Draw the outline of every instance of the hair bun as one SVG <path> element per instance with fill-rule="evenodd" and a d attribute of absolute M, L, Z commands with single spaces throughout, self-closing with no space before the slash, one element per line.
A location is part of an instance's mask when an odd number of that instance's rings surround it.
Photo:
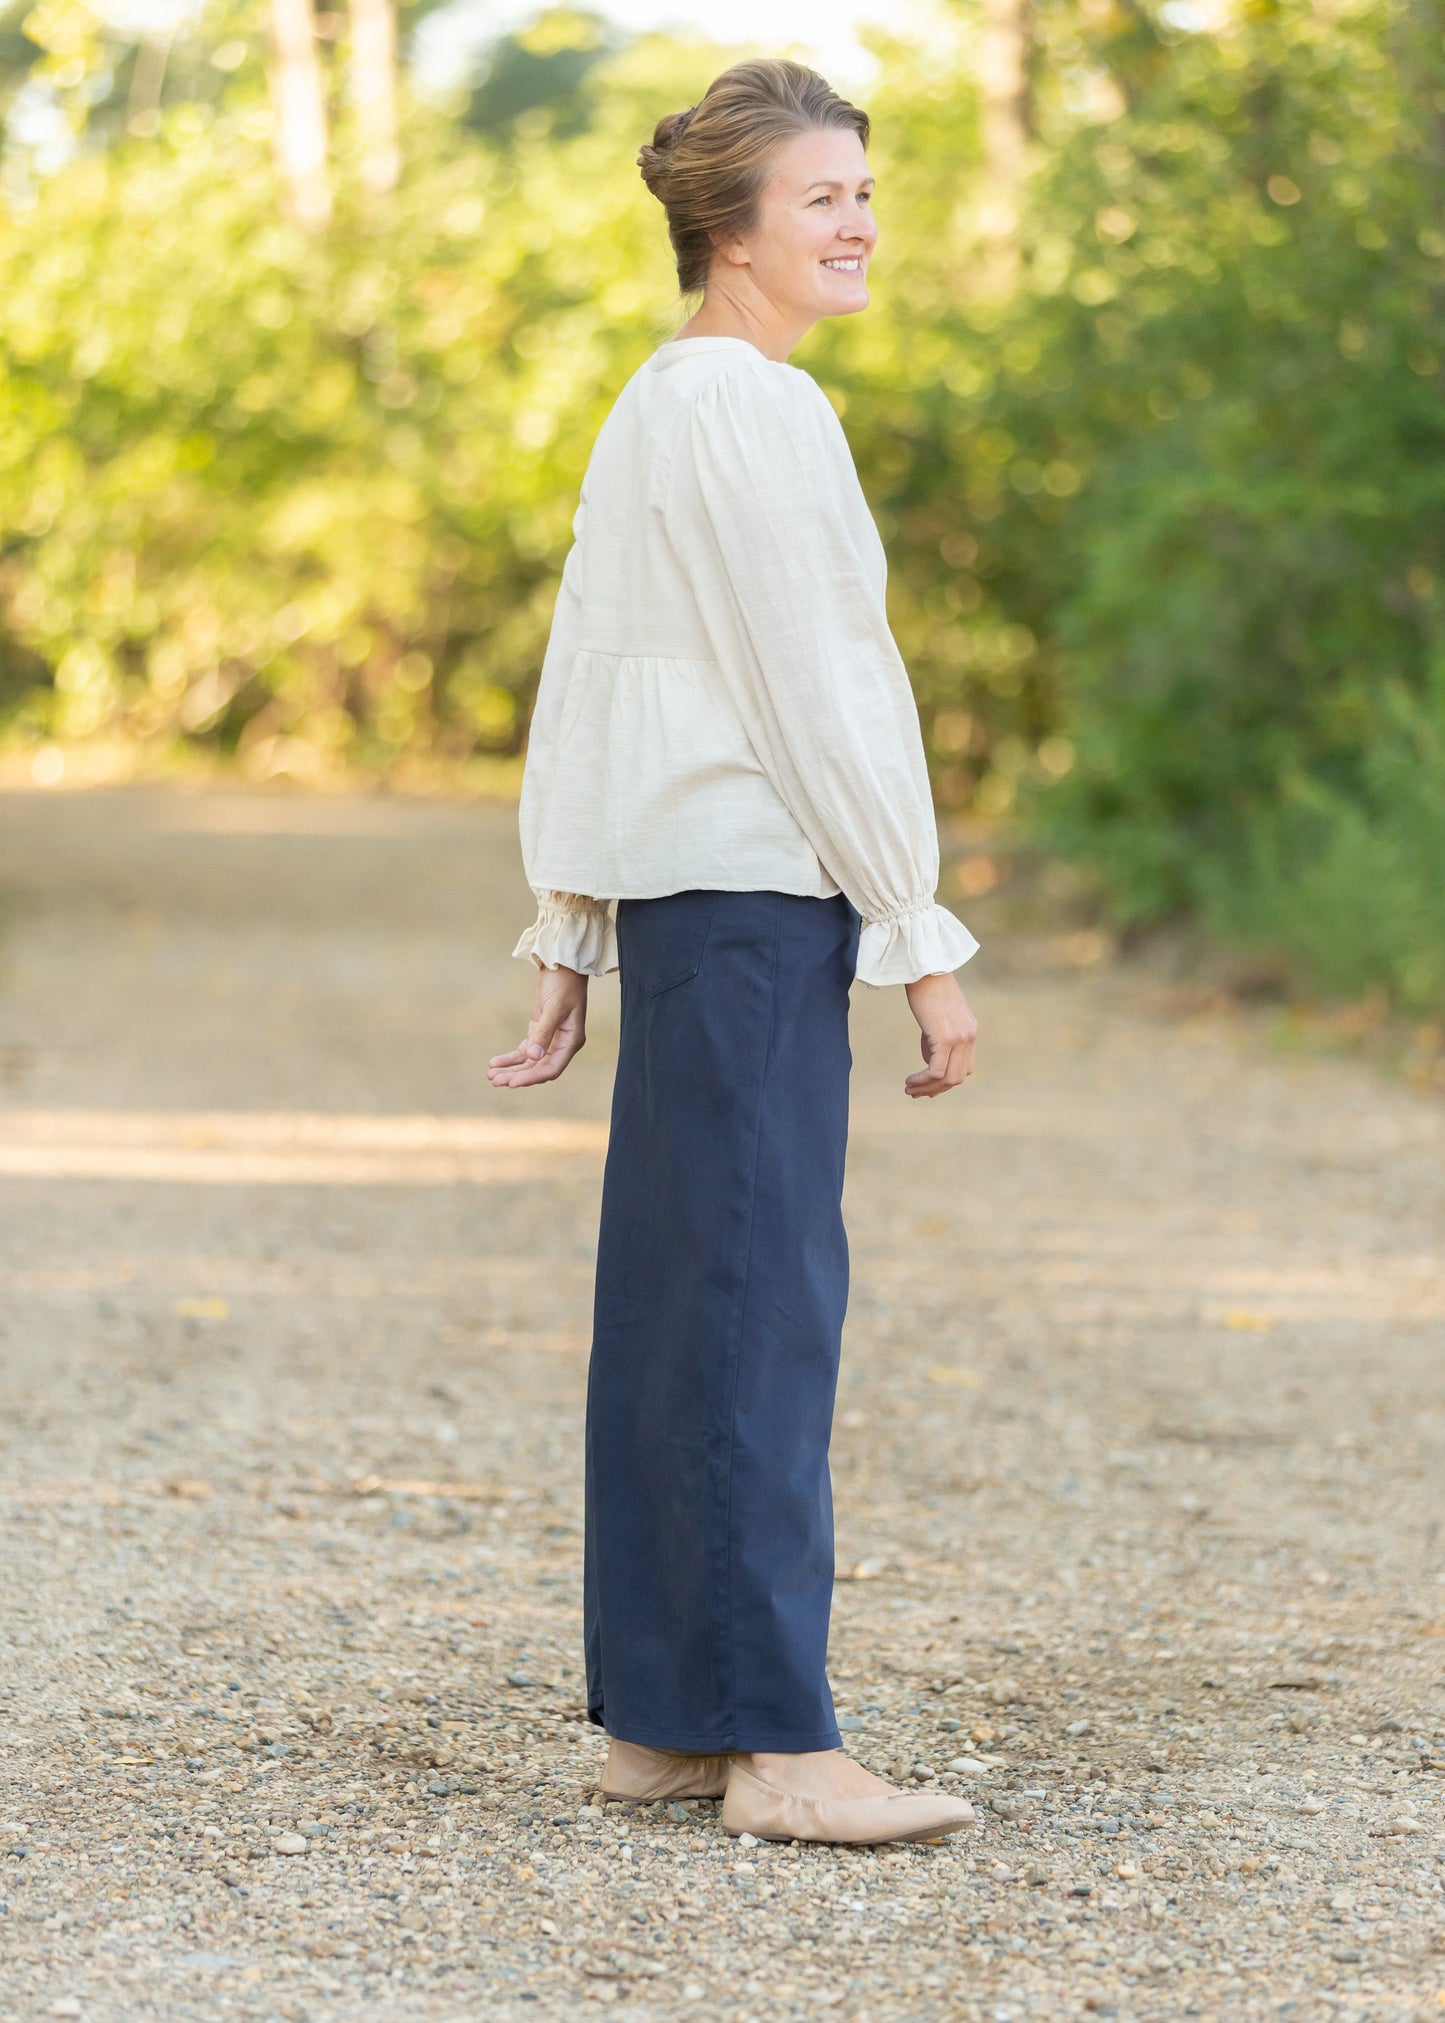
<path fill-rule="evenodd" d="M 680 112 L 666 115 L 657 123 L 651 143 L 643 146 L 637 158 L 637 164 L 649 189 L 661 199 L 661 186 L 671 156 L 699 108 L 696 103 Z"/>

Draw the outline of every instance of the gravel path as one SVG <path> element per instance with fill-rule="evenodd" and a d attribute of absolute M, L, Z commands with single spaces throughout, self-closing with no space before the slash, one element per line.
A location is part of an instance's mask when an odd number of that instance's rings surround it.
<path fill-rule="evenodd" d="M 1184 1011 L 1159 983 L 971 918 L 986 944 L 967 978 L 985 1036 L 968 1093 L 918 1107 L 898 1092 L 916 1056 L 900 994 L 857 992 L 849 1211 L 855 1278 L 834 1457 L 840 1570 L 832 1676 L 850 1740 L 865 1761 L 975 1793 L 980 1825 L 942 1845 L 872 1853 L 736 1845 L 706 1804 L 618 1818 L 589 1803 L 604 1744 L 580 1716 L 580 1445 L 593 1233 L 615 1035 L 616 981 L 596 990 L 592 1044 L 558 1088 L 509 1097 L 485 1083 L 485 1056 L 514 1037 L 528 977 L 506 954 L 525 912 L 510 809 L 141 792 L 0 796 L 0 1511 L 0 2018 L 477 2018 L 941 2019 L 1438 2017 L 1445 2013 L 1444 1105 L 1355 1063 L 1281 1050 L 1263 1013 Z"/>

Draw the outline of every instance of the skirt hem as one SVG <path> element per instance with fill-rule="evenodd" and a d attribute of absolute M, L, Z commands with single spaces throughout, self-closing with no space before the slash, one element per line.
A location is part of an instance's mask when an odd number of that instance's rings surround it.
<path fill-rule="evenodd" d="M 752 1753 L 802 1754 L 838 1749 L 843 1746 L 841 1734 L 836 1728 L 809 1736 L 782 1736 L 746 1730 L 736 1731 L 730 1739 L 678 1738 L 675 1734 L 663 1735 L 660 1731 L 636 1727 L 628 1723 L 610 1727 L 600 1716 L 589 1712 L 589 1720 L 604 1730 L 610 1738 L 640 1746 L 673 1752 L 697 1755 Z"/>

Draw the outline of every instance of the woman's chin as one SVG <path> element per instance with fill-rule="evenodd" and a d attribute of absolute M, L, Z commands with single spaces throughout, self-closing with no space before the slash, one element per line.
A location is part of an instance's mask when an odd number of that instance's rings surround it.
<path fill-rule="evenodd" d="M 866 281 L 860 276 L 848 276 L 845 284 L 825 284 L 822 293 L 824 301 L 823 313 L 831 315 L 853 313 L 867 306 L 870 299 Z"/>

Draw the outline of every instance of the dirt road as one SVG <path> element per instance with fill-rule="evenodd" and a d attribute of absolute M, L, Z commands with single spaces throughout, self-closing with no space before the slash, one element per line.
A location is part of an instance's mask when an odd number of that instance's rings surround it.
<path fill-rule="evenodd" d="M 1445 2015 L 1445 1405 L 1445 1105 L 1354 1063 L 1280 1052 L 1259 1015 L 1177 1015 L 1143 978 L 991 933 L 964 978 L 984 1024 L 979 1073 L 965 1093 L 917 1106 L 899 1093 L 917 1054 L 901 993 L 857 991 L 848 1210 L 855 1274 L 834 1458 L 840 1568 L 832 1676 L 851 1745 L 868 1761 L 975 1792 L 979 1827 L 938 1847 L 867 1853 L 738 1846 L 705 1805 L 618 1821 L 588 1804 L 602 1743 L 580 1718 L 580 1441 L 593 1237 L 615 1041 L 616 979 L 596 988 L 589 1048 L 555 1089 L 493 1092 L 483 1064 L 519 1032 L 530 979 L 506 953 L 528 916 L 509 808 L 122 791 L 0 796 L 0 1170 L 0 2017 L 346 2019 L 558 2016 L 924 2019 Z"/>

